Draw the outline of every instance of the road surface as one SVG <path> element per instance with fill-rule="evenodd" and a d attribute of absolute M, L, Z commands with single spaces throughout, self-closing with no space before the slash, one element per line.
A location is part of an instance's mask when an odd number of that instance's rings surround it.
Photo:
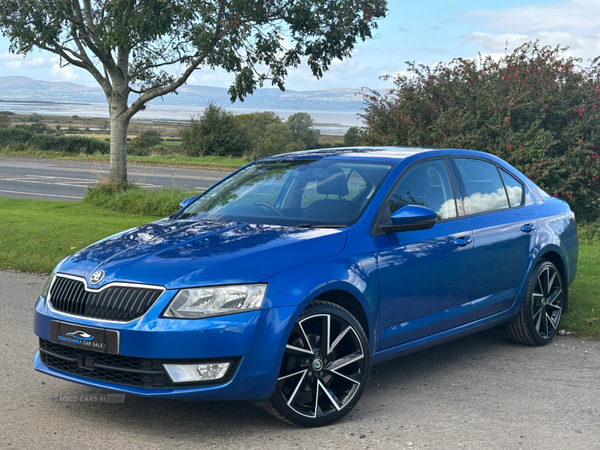
<path fill-rule="evenodd" d="M 103 391 L 67 382 L 34 372 L 32 363 L 38 342 L 32 331 L 32 311 L 34 302 L 44 283 L 43 276 L 0 271 L 0 449 L 126 449 L 130 448 L 161 449 L 340 449 L 473 449 L 498 450 L 517 449 L 600 450 L 600 343 L 561 336 L 552 344 L 538 349 L 511 343 L 500 329 L 495 329 L 394 360 L 374 367 L 368 388 L 356 408 L 339 423 L 321 429 L 306 429 L 287 426 L 261 409 L 245 402 L 201 403 L 148 399 L 127 395 L 121 404 L 56 401 L 61 396 L 74 396 L 78 399 L 99 394 Z"/>
<path fill-rule="evenodd" d="M 105 163 L 95 163 L 51 160 L 1 156 L 0 161 L 0 196 L 26 198 L 67 201 L 77 201 L 82 199 L 85 194 L 87 187 L 97 183 L 100 177 L 107 178 L 109 171 L 109 165 Z M 175 187 L 201 191 L 213 185 L 229 173 L 222 171 L 149 166 L 129 165 L 128 170 L 129 180 L 146 188 Z"/>

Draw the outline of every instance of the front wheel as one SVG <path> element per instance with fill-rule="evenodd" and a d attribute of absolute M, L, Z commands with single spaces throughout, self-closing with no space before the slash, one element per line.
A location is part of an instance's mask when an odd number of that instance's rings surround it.
<path fill-rule="evenodd" d="M 548 261 L 542 261 L 535 268 L 530 279 L 521 311 L 516 320 L 506 325 L 506 329 L 510 338 L 519 343 L 538 346 L 548 344 L 555 335 L 558 329 L 564 303 L 564 289 L 562 277 L 555 265 Z"/>
<path fill-rule="evenodd" d="M 310 427 L 323 426 L 338 420 L 348 413 L 358 402 L 367 384 L 370 370 L 370 354 L 368 340 L 359 322 L 345 309 L 332 303 L 321 301 L 314 301 L 303 312 L 294 326 L 286 346 L 276 388 L 266 407 L 269 412 L 284 421 Z"/>

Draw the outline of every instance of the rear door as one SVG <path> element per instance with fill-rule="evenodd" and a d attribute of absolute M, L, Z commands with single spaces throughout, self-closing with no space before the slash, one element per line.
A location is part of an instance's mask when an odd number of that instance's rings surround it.
<path fill-rule="evenodd" d="M 513 304 L 526 273 L 529 259 L 535 240 L 537 218 L 532 205 L 525 205 L 525 186 L 514 176 L 489 160 L 472 158 L 453 158 L 450 163 L 457 170 L 465 210 L 473 232 L 474 245 L 473 250 L 473 268 L 469 278 L 469 296 L 471 300 L 473 320 L 489 316 L 506 310 Z"/>

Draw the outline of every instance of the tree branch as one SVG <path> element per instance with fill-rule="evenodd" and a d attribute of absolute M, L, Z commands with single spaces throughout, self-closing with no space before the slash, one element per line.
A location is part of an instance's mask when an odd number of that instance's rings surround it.
<path fill-rule="evenodd" d="M 83 36 L 82 36 L 87 46 L 102 63 L 110 70 L 114 70 L 116 64 L 110 53 L 106 53 L 101 50 L 102 42 L 93 30 L 95 26 L 91 14 L 91 9 L 86 12 L 86 20 L 84 20 L 83 15 L 78 0 L 72 0 L 76 17 L 76 21 L 72 18 L 68 18 L 71 23 L 80 30 Z M 88 0 L 84 0 L 84 7 L 92 8 Z M 85 24 L 89 19 L 89 24 Z"/>
<path fill-rule="evenodd" d="M 184 84 L 198 66 L 200 66 L 206 57 L 206 55 L 202 54 L 193 61 L 192 63 L 176 81 L 165 87 L 152 89 L 142 94 L 128 109 L 126 115 L 128 120 L 143 108 L 146 103 L 155 98 L 172 92 Z M 212 46 L 216 45 L 222 33 L 222 20 L 225 14 L 226 0 L 219 0 L 219 10 L 217 18 L 215 31 L 212 40 Z"/>
<path fill-rule="evenodd" d="M 143 108 L 146 103 L 155 98 L 172 92 L 184 84 L 193 72 L 205 59 L 205 55 L 202 55 L 195 60 L 176 81 L 167 86 L 152 89 L 143 93 L 128 109 L 126 114 L 129 119 Z"/>
<path fill-rule="evenodd" d="M 80 53 L 75 53 L 87 66 L 86 68 L 90 73 L 96 80 L 107 94 L 112 91 L 112 87 L 107 77 L 106 79 L 95 66 L 87 54 L 83 45 L 75 29 L 72 35 L 75 43 Z"/>

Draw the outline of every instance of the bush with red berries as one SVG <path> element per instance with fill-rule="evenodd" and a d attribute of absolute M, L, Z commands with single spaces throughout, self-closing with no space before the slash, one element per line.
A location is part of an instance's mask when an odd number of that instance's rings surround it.
<path fill-rule="evenodd" d="M 472 60 L 458 58 L 432 67 L 412 64 L 408 67 L 409 75 L 392 79 L 395 87 L 385 92 L 370 90 L 365 96 L 366 106 L 362 116 L 367 125 L 361 136 L 363 145 L 392 145 L 475 149 L 499 156 L 517 168 L 550 194 L 567 200 L 580 219 L 592 220 L 600 216 L 600 56 L 583 68 L 581 60 L 566 56 L 565 48 L 541 46 L 536 42 L 529 42 L 498 60 L 488 56 Z"/>

